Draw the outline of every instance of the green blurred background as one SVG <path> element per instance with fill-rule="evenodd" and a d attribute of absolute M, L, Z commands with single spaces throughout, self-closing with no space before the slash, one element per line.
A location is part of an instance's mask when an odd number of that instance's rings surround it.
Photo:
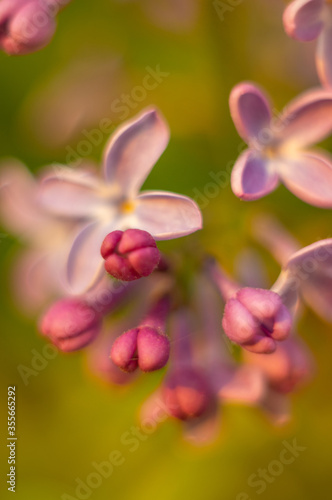
<path fill-rule="evenodd" d="M 37 54 L 21 57 L 0 56 L 0 155 L 20 158 L 34 172 L 47 163 L 65 162 L 68 145 L 75 149 L 82 138 L 81 129 L 94 129 L 102 118 L 110 118 L 115 126 L 120 123 L 119 115 L 111 111 L 108 88 L 113 100 L 142 83 L 148 66 L 170 74 L 130 111 L 130 116 L 152 103 L 160 108 L 170 125 L 172 135 L 170 145 L 145 184 L 147 188 L 171 190 L 194 197 L 205 192 L 209 202 L 202 204 L 205 228 L 200 234 L 168 244 L 171 249 L 198 244 L 218 255 L 227 269 L 233 271 L 236 254 L 251 244 L 250 221 L 258 212 L 273 212 L 304 245 L 332 235 L 330 212 L 306 206 L 282 187 L 263 200 L 247 204 L 236 199 L 228 185 L 210 197 L 205 190 L 213 172 L 226 171 L 238 155 L 241 144 L 228 113 L 228 95 L 233 85 L 244 79 L 258 81 L 273 96 L 275 109 L 279 110 L 302 90 L 318 84 L 313 63 L 314 45 L 300 45 L 285 37 L 281 20 L 283 1 L 245 0 L 220 18 L 212 1 L 197 1 L 197 16 L 190 25 L 176 30 L 153 22 L 142 6 L 143 2 L 122 3 L 109 0 L 86 2 L 76 0 L 59 15 L 58 30 L 51 44 Z M 142 376 L 130 389 L 114 389 L 95 380 L 87 371 L 84 354 L 58 355 L 36 376 L 30 376 L 28 385 L 24 384 L 17 370 L 18 365 L 32 366 L 33 350 L 42 351 L 45 342 L 37 335 L 36 319 L 24 317 L 9 291 L 9 270 L 21 243 L 2 229 L 0 249 L 1 263 L 1 486 L 1 499 L 7 496 L 5 475 L 8 471 L 6 443 L 7 385 L 17 385 L 17 499 L 59 500 L 64 492 L 75 497 L 76 477 L 84 480 L 94 470 L 91 463 L 105 461 L 113 450 L 120 450 L 126 461 L 88 497 L 95 500 L 114 499 L 216 499 L 241 500 L 240 492 L 246 492 L 249 498 L 263 497 L 272 500 L 311 499 L 327 495 L 330 486 L 332 435 L 331 361 L 332 343 L 330 327 L 306 310 L 298 329 L 317 358 L 317 374 L 310 386 L 292 398 L 294 418 L 286 427 L 276 430 L 257 410 L 233 406 L 224 407 L 221 420 L 222 432 L 217 443 L 198 450 L 182 441 L 180 426 L 175 422 L 167 422 L 132 451 L 121 443 L 121 436 L 137 424 L 138 404 L 159 384 L 160 374 Z M 283 440 L 294 440 L 307 449 L 260 495 L 247 485 L 248 477 L 279 457 Z M 69 97 L 65 95 L 66 85 L 51 84 L 76 66 L 77 61 L 88 61 L 87 67 L 74 82 Z M 94 82 L 93 73 L 100 57 L 104 61 L 115 61 L 102 89 Z M 52 134 L 64 128 L 69 114 L 81 111 L 69 135 L 55 142 Z M 272 284 L 279 267 L 266 252 L 260 252 L 268 267 Z M 105 109 L 94 116 L 84 116 L 85 107 L 94 108 L 94 99 Z M 93 148 L 90 157 L 99 162 L 106 135 L 99 147 Z M 72 104 L 87 79 L 78 104 Z M 328 141 L 323 145 L 331 151 L 332 142 Z M 41 141 L 39 132 L 46 135 Z"/>

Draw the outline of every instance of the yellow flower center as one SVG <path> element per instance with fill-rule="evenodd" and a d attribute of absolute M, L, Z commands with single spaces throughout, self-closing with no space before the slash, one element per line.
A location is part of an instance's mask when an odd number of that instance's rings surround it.
<path fill-rule="evenodd" d="M 135 204 L 133 201 L 127 200 L 125 201 L 123 201 L 120 205 L 120 212 L 126 214 L 132 213 L 133 212 L 135 208 Z"/>

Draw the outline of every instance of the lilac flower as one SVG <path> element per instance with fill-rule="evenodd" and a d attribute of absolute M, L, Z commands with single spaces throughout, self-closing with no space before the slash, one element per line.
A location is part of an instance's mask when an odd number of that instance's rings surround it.
<path fill-rule="evenodd" d="M 114 231 L 106 236 L 101 248 L 101 252 L 102 256 L 105 260 L 105 270 L 115 278 L 125 281 L 132 281 L 144 276 L 149 276 L 156 268 L 160 260 L 160 254 L 155 242 L 151 235 L 145 231 L 134 229 L 129 229 L 124 232 L 120 231 Z"/>
<path fill-rule="evenodd" d="M 190 234 L 202 227 L 202 219 L 198 206 L 190 198 L 163 191 L 147 191 L 139 194 L 139 190 L 148 174 L 166 147 L 169 139 L 169 129 L 157 110 L 151 109 L 143 112 L 139 116 L 120 127 L 111 139 L 106 149 L 104 159 L 104 180 L 82 174 L 79 170 L 64 172 L 49 176 L 42 184 L 40 195 L 43 205 L 54 214 L 72 218 L 75 217 L 87 223 L 74 241 L 68 258 L 67 275 L 69 287 L 76 293 L 81 293 L 96 283 L 103 274 L 103 260 L 100 254 L 100 248 L 105 237 L 112 231 L 133 228 L 149 232 L 155 240 L 171 239 Z"/>
<path fill-rule="evenodd" d="M 311 90 L 297 98 L 285 109 L 280 117 L 272 120 L 272 111 L 267 97 L 258 87 L 250 83 L 240 83 L 232 91 L 230 97 L 230 107 L 232 118 L 241 137 L 249 144 L 249 148 L 240 155 L 232 171 L 231 182 L 232 189 L 235 195 L 244 200 L 256 200 L 275 190 L 280 181 L 296 196 L 306 202 L 315 206 L 326 208 L 332 208 L 332 160 L 326 153 L 308 149 L 310 145 L 322 140 L 332 132 L 332 93 L 326 90 Z"/>
<path fill-rule="evenodd" d="M 318 44 L 316 54 L 316 63 L 318 74 L 323 85 L 328 87 L 332 87 L 332 57 L 331 53 L 332 37 L 332 4 L 330 0 L 295 0 L 285 9 L 283 18 L 284 26 L 286 33 L 291 37 L 300 41 L 307 42 L 318 38 Z"/>
<path fill-rule="evenodd" d="M 0 47 L 9 54 L 27 54 L 39 50 L 49 43 L 53 36 L 56 28 L 56 22 L 55 18 L 60 9 L 71 0 L 2 0 L 0 3 Z"/>

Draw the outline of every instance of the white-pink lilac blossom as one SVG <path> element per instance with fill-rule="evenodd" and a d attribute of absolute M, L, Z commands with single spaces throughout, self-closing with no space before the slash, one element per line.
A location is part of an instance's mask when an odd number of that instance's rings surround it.
<path fill-rule="evenodd" d="M 148 109 L 120 127 L 111 138 L 104 152 L 103 178 L 91 175 L 83 175 L 80 170 L 63 171 L 45 178 L 40 188 L 40 199 L 44 207 L 56 216 L 75 218 L 85 221 L 85 227 L 77 234 L 68 257 L 67 276 L 69 288 L 75 293 L 81 293 L 95 285 L 103 274 L 103 260 L 100 254 L 100 249 L 104 239 L 112 231 L 132 228 L 147 231 L 155 240 L 167 240 L 191 234 L 202 227 L 202 216 L 196 203 L 188 197 L 164 191 L 139 191 L 148 174 L 167 146 L 169 139 L 169 130 L 165 121 L 156 109 Z"/>

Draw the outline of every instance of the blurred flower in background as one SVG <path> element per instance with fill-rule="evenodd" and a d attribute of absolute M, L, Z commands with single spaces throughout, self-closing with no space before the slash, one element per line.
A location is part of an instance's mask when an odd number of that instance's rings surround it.
<path fill-rule="evenodd" d="M 116 101 L 128 87 L 122 60 L 112 54 L 98 54 L 71 62 L 69 66 L 55 73 L 52 68 L 52 75 L 37 84 L 28 94 L 20 112 L 20 120 L 23 124 L 24 132 L 28 134 L 38 146 L 43 148 L 47 147 L 53 151 L 57 151 L 64 147 L 68 157 L 73 162 L 78 159 L 73 155 L 71 144 L 79 139 L 92 140 L 95 147 L 100 146 L 106 138 L 104 127 L 109 135 L 114 127 L 113 120 L 117 122 L 117 115 L 115 109 Z"/>
<path fill-rule="evenodd" d="M 139 3 L 150 20 L 157 26 L 161 28 L 176 32 L 179 31 L 191 29 L 195 26 L 199 13 L 199 8 L 200 0 L 161 0 L 157 2 L 153 0 L 117 0 L 118 2 L 127 3 Z"/>

